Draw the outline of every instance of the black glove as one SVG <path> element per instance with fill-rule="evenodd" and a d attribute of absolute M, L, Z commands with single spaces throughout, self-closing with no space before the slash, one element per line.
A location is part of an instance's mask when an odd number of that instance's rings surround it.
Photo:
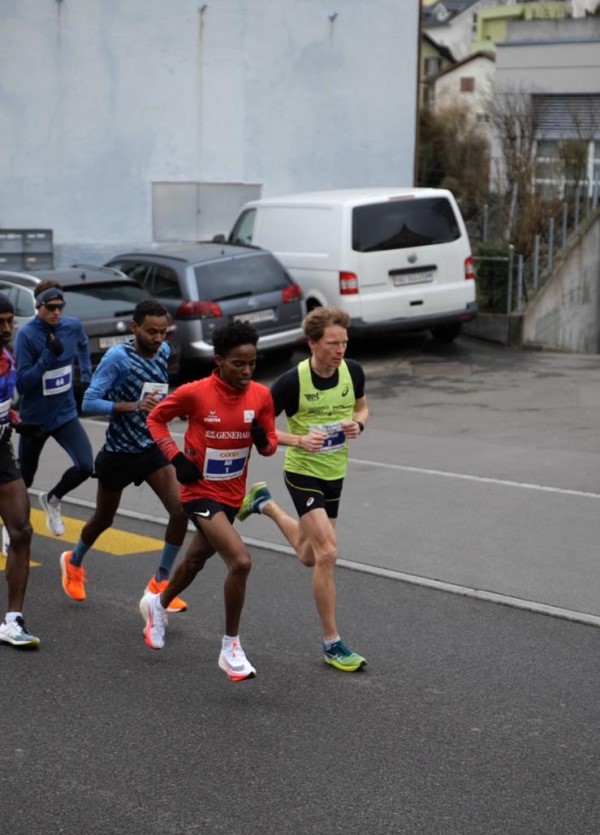
<path fill-rule="evenodd" d="M 21 434 L 25 437 L 40 438 L 44 436 L 45 432 L 43 424 L 39 423 L 27 423 L 21 422 L 16 425 L 15 430 L 17 434 Z"/>
<path fill-rule="evenodd" d="M 82 415 L 82 407 L 83 399 L 85 392 L 89 386 L 89 382 L 80 381 L 74 385 L 73 390 L 78 414 Z"/>
<path fill-rule="evenodd" d="M 253 442 L 258 449 L 260 449 L 268 445 L 268 438 L 264 427 L 259 424 L 256 418 L 253 418 L 252 424 L 250 432 Z"/>
<path fill-rule="evenodd" d="M 183 454 L 183 453 L 179 452 L 171 461 L 171 462 L 175 468 L 177 480 L 181 483 L 184 484 L 192 483 L 203 478 L 202 474 L 195 463 L 189 459 Z"/>
<path fill-rule="evenodd" d="M 62 343 L 59 339 L 55 334 L 50 332 L 47 337 L 46 344 L 47 346 L 57 357 L 61 355 L 64 349 Z"/>

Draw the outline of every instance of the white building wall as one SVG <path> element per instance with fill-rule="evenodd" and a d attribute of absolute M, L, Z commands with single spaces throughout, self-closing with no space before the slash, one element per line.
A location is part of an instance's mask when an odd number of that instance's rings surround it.
<path fill-rule="evenodd" d="M 126 244 L 150 241 L 152 234 L 152 182 L 258 182 L 264 196 L 314 188 L 412 184 L 415 137 L 419 0 L 215 0 L 206 4 L 190 0 L 3 0 L 0 60 L 0 128 L 2 137 L 0 227 L 52 227 L 58 248 L 107 246 L 111 252 Z"/>

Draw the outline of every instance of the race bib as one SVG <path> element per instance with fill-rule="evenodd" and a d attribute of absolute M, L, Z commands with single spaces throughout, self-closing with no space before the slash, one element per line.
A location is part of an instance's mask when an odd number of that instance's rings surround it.
<path fill-rule="evenodd" d="M 341 428 L 341 424 L 338 422 L 330 424 L 314 424 L 309 427 L 310 430 L 318 430 L 326 432 L 327 436 L 324 441 L 319 453 L 327 453 L 340 451 L 345 445 L 345 434 Z"/>
<path fill-rule="evenodd" d="M 207 448 L 205 455 L 203 478 L 209 480 L 225 480 L 235 478 L 239 476 L 243 473 L 249 454 L 249 448 L 235 449 L 221 449 Z"/>
<path fill-rule="evenodd" d="M 68 365 L 63 367 L 45 372 L 42 377 L 42 387 L 44 396 L 56 395 L 68 391 L 72 386 L 72 366 Z"/>
<path fill-rule="evenodd" d="M 152 395 L 157 395 L 161 401 L 168 393 L 168 383 L 150 382 L 144 382 L 139 399 L 142 400 L 146 397 Z"/>

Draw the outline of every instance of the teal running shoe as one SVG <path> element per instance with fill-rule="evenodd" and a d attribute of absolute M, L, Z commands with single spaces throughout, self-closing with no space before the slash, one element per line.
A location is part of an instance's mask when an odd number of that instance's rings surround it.
<path fill-rule="evenodd" d="M 351 650 L 339 639 L 328 649 L 324 649 L 324 656 L 327 663 L 339 670 L 349 672 L 359 671 L 365 668 L 367 664 L 366 659 Z"/>
<path fill-rule="evenodd" d="M 272 498 L 266 482 L 259 482 L 252 485 L 248 493 L 243 501 L 236 518 L 243 522 L 249 515 L 255 513 L 260 513 L 259 506 L 260 504 L 269 500 Z"/>

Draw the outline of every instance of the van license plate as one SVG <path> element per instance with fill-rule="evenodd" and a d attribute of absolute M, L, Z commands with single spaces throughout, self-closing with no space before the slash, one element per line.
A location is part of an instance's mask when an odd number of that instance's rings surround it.
<path fill-rule="evenodd" d="M 236 321 L 246 321 L 252 324 L 273 321 L 275 318 L 275 313 L 274 309 L 264 309 L 266 310 L 254 311 L 248 311 L 247 313 L 237 314 L 232 318 Z"/>
<path fill-rule="evenodd" d="M 394 286 L 404 286 L 408 285 L 433 282 L 434 278 L 434 271 L 424 271 L 426 272 L 412 273 L 406 273 L 393 276 L 393 280 Z"/>
<path fill-rule="evenodd" d="M 99 337 L 99 345 L 100 349 L 106 349 L 115 345 L 130 341 L 133 338 L 131 334 L 126 334 L 122 335 L 118 335 L 107 337 Z"/>

